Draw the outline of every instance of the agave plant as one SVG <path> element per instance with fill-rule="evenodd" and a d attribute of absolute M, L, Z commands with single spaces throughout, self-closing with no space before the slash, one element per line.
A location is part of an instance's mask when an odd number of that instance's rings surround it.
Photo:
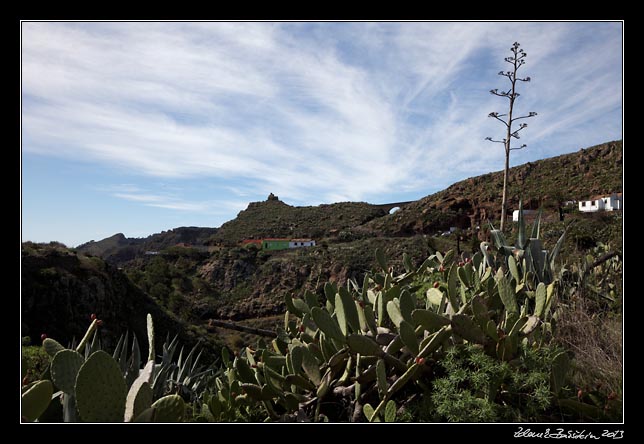
<path fill-rule="evenodd" d="M 554 279 L 555 262 L 563 244 L 566 233 L 570 226 L 568 225 L 556 243 L 554 248 L 549 252 L 545 250 L 539 237 L 542 212 L 543 209 L 539 209 L 528 238 L 527 231 L 521 200 L 519 206 L 519 215 L 517 227 L 517 235 L 514 247 L 506 241 L 502 231 L 495 229 L 492 223 L 488 221 L 493 242 L 495 247 L 501 254 L 501 260 L 495 260 L 490 253 L 489 243 L 482 243 L 481 249 L 489 265 L 494 268 L 506 267 L 518 283 L 524 283 L 534 289 L 539 282 L 549 285 Z"/>

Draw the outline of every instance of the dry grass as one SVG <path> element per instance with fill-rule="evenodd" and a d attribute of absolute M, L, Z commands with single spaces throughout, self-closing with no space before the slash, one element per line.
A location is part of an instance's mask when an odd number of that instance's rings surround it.
<path fill-rule="evenodd" d="M 600 308 L 595 302 L 582 298 L 576 298 L 562 308 L 558 321 L 557 334 L 557 341 L 574 353 L 573 365 L 574 369 L 573 381 L 577 387 L 586 389 L 597 388 L 600 383 L 601 391 L 607 393 L 613 392 L 621 399 L 623 388 L 623 333 L 621 313 L 617 313 Z"/>

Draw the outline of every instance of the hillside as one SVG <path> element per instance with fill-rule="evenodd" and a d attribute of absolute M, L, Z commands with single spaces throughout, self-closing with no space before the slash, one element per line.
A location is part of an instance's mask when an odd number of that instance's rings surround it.
<path fill-rule="evenodd" d="M 510 169 L 508 192 L 510 209 L 517 209 L 520 197 L 524 203 L 524 208 L 556 208 L 565 202 L 583 200 L 595 195 L 622 192 L 622 141 L 613 141 L 568 154 L 527 163 Z M 499 171 L 467 179 L 456 183 L 444 190 L 409 204 L 396 213 L 371 221 L 364 226 L 366 230 L 384 235 L 403 236 L 418 234 L 432 234 L 453 226 L 465 229 L 483 225 L 487 218 L 497 222 L 500 218 L 500 199 L 503 183 L 503 172 Z"/>
<path fill-rule="evenodd" d="M 37 343 L 42 332 L 66 345 L 74 338 L 80 340 L 88 327 L 91 313 L 95 313 L 105 323 L 101 329 L 101 340 L 109 350 L 115 346 L 119 335 L 127 330 L 136 335 L 145 345 L 147 312 L 152 314 L 159 337 L 178 334 L 184 344 L 194 344 L 198 338 L 195 330 L 179 318 L 168 312 L 153 299 L 132 283 L 123 272 L 97 257 L 90 257 L 70 250 L 54 243 L 47 245 L 28 242 L 22 245 L 22 312 L 21 323 L 23 336 L 29 336 Z M 217 348 L 211 341 L 207 347 L 211 353 Z M 157 351 L 161 353 L 161 343 Z"/>
<path fill-rule="evenodd" d="M 385 210 L 377 206 L 362 202 L 345 202 L 326 205 L 299 207 L 290 206 L 271 194 L 266 201 L 250 203 L 246 210 L 241 211 L 236 218 L 223 224 L 212 238 L 213 241 L 228 245 L 234 245 L 244 239 L 253 238 L 276 237 L 292 237 L 296 238 L 307 237 L 319 239 L 333 234 L 345 229 L 361 225 L 369 221 L 387 214 Z"/>

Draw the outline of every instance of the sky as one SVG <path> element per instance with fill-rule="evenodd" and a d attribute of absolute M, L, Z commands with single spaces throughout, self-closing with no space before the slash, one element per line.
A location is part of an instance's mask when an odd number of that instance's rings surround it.
<path fill-rule="evenodd" d="M 181 226 L 219 227 L 245 209 L 249 202 L 265 200 L 271 192 L 289 205 L 302 206 L 347 201 L 385 203 L 418 199 L 441 190 L 455 182 L 503 168 L 504 146 L 484 140 L 504 138 L 503 124 L 488 116 L 489 112 L 507 113 L 508 99 L 490 95 L 490 89 L 506 90 L 510 82 L 498 72 L 509 69 L 510 46 L 517 40 L 528 55 L 517 75 L 532 79 L 519 85 L 514 114 L 538 113 L 519 134 L 528 148 L 511 152 L 512 166 L 622 138 L 623 98 L 623 22 L 21 22 L 21 157 L 22 241 L 60 241 L 71 247 L 118 233 L 137 238 Z"/>

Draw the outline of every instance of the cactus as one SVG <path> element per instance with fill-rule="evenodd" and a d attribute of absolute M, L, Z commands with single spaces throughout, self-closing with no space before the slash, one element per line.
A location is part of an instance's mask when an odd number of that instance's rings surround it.
<path fill-rule="evenodd" d="M 513 255 L 509 255 L 507 258 L 509 271 L 517 283 L 522 281 L 520 280 L 522 280 L 519 272 L 516 260 Z"/>
<path fill-rule="evenodd" d="M 348 346 L 354 353 L 358 353 L 364 356 L 379 356 L 383 354 L 383 352 L 379 345 L 373 340 L 366 336 L 357 334 L 353 334 L 348 336 L 347 341 Z"/>
<path fill-rule="evenodd" d="M 388 267 L 387 264 L 385 257 L 381 249 L 377 248 L 375 251 L 375 255 L 377 262 L 382 269 L 382 270 L 386 272 Z"/>
<path fill-rule="evenodd" d="M 78 411 L 82 420 L 86 422 L 122 422 L 124 416 L 127 388 L 122 374 L 117 364 L 112 357 L 103 351 L 98 351 L 93 353 L 81 367 L 76 380 L 75 394 Z"/>
<path fill-rule="evenodd" d="M 151 407 L 153 399 L 153 393 L 149 382 L 144 382 L 135 387 L 134 384 L 128 393 L 126 401 L 124 417 L 124 422 L 130 422 L 134 419 L 139 417 L 144 411 Z"/>
<path fill-rule="evenodd" d="M 153 399 L 153 392 L 151 386 L 153 381 L 154 361 L 150 359 L 137 378 L 132 384 L 127 395 L 125 407 L 124 422 L 130 422 L 145 410 L 151 406 Z"/>
<path fill-rule="evenodd" d="M 43 348 L 49 356 L 53 358 L 56 354 L 58 352 L 65 349 L 62 345 L 53 339 L 49 338 L 47 338 L 43 341 L 42 346 Z"/>
<path fill-rule="evenodd" d="M 256 383 L 257 381 L 255 376 L 255 372 L 253 370 L 246 361 L 240 358 L 236 358 L 233 362 L 233 366 L 235 369 L 240 380 L 245 383 Z"/>
<path fill-rule="evenodd" d="M 94 319 L 90 325 L 84 336 L 81 340 L 76 348 L 76 351 L 80 353 L 81 352 L 85 350 L 85 346 L 93 336 L 98 326 L 99 319 Z"/>
<path fill-rule="evenodd" d="M 54 357 L 51 363 L 51 372 L 52 380 L 56 386 L 65 393 L 69 395 L 73 395 L 75 391 L 75 387 L 77 375 L 81 367 L 85 361 L 84 357 L 74 350 L 69 350 L 65 349 L 58 352 Z"/>
<path fill-rule="evenodd" d="M 416 297 L 409 291 L 406 289 L 401 292 L 399 300 L 399 306 L 401 314 L 404 320 L 412 324 L 412 313 L 416 306 Z"/>
<path fill-rule="evenodd" d="M 414 328 L 407 322 L 403 320 L 400 324 L 399 329 L 401 339 L 404 344 L 412 354 L 412 355 L 417 356 L 419 351 L 419 344 Z"/>
<path fill-rule="evenodd" d="M 132 422 L 139 423 L 149 423 L 154 422 L 155 416 L 155 409 L 154 409 L 150 407 L 142 412 L 141 414 L 137 416 L 135 420 Z"/>
<path fill-rule="evenodd" d="M 167 395 L 153 403 L 151 407 L 154 411 L 154 422 L 181 422 L 185 412 L 185 402 L 179 395 Z"/>
<path fill-rule="evenodd" d="M 396 416 L 396 405 L 395 401 L 391 400 L 389 400 L 386 405 L 385 408 L 384 419 L 386 423 L 390 423 L 395 422 Z"/>
<path fill-rule="evenodd" d="M 399 305 L 399 300 L 396 299 L 388 301 L 386 305 L 386 310 L 389 317 L 395 326 L 399 328 L 400 323 L 404 321 Z"/>
<path fill-rule="evenodd" d="M 516 299 L 515 290 L 511 286 L 503 272 L 499 270 L 496 275 L 495 278 L 498 287 L 499 295 L 507 312 L 512 313 L 518 313 L 519 309 Z"/>
<path fill-rule="evenodd" d="M 413 321 L 416 326 L 422 326 L 424 330 L 428 331 L 429 333 L 433 333 L 442 327 L 449 324 L 450 320 L 445 317 L 435 313 L 433 311 L 421 309 L 417 309 L 412 312 L 412 317 Z"/>
<path fill-rule="evenodd" d="M 540 318 L 544 317 L 544 311 L 546 304 L 547 294 L 547 290 L 545 285 L 542 282 L 538 284 L 535 295 L 535 308 L 534 315 Z"/>
<path fill-rule="evenodd" d="M 344 304 L 342 298 L 338 292 L 335 297 L 335 311 L 337 322 L 340 328 L 341 334 L 342 337 L 346 336 L 349 332 L 348 328 L 348 324 L 347 317 Z M 355 307 L 352 301 L 350 303 L 351 306 Z"/>
<path fill-rule="evenodd" d="M 232 362 L 228 361 L 223 377 L 216 379 L 217 394 L 200 405 L 205 420 L 226 420 L 233 412 L 251 405 L 260 406 L 267 415 L 267 420 L 278 420 L 284 415 L 301 420 L 303 406 L 315 405 L 310 411 L 314 420 L 325 420 L 324 405 L 334 404 L 325 399 L 330 396 L 354 396 L 357 415 L 359 405 L 370 422 L 395 420 L 396 399 L 408 384 L 427 385 L 425 376 L 435 361 L 441 359 L 447 351 L 464 340 L 483 345 L 486 354 L 508 362 L 516 357 L 521 344 L 534 345 L 538 333 L 533 334 L 549 311 L 555 288 L 548 285 L 533 285 L 532 279 L 536 274 L 511 256 L 501 265 L 508 264 L 509 272 L 505 271 L 482 243 L 482 251 L 463 264 L 456 264 L 454 252 L 432 255 L 415 271 L 406 257 L 405 274 L 395 275 L 380 250 L 375 253 L 381 271 L 366 274 L 361 286 L 350 279 L 345 287 L 330 283 L 324 285 L 325 302 L 320 303 L 313 292 L 305 291 L 302 298 L 286 297 L 287 313 L 298 319 L 285 318 L 284 328 L 270 347 L 260 346 L 252 354 L 248 349 Z M 425 308 L 418 308 L 414 287 L 421 279 L 428 279 L 432 286 L 427 290 Z M 379 403 L 374 409 L 368 401 L 373 394 L 378 395 Z M 504 241 L 501 233 L 496 233 L 497 242 Z M 503 254 L 513 251 L 508 247 Z"/>
<path fill-rule="evenodd" d="M 321 378 L 320 370 L 318 362 L 309 348 L 303 346 L 302 351 L 302 362 L 301 366 L 305 373 L 312 382 L 316 386 L 320 384 Z"/>
<path fill-rule="evenodd" d="M 539 325 L 541 321 L 538 316 L 529 316 L 524 326 L 522 327 L 521 332 L 523 335 L 528 336 L 534 331 L 536 330 Z"/>
<path fill-rule="evenodd" d="M 374 408 L 369 404 L 368 403 L 363 406 L 363 411 L 365 416 L 369 422 L 380 422 L 379 418 L 376 417 Z"/>
<path fill-rule="evenodd" d="M 478 325 L 473 322 L 470 317 L 462 314 L 456 314 L 452 317 L 451 322 L 452 330 L 459 336 L 468 341 L 474 343 L 485 344 L 486 340 L 485 334 Z"/>
<path fill-rule="evenodd" d="M 447 293 L 448 299 L 453 311 L 458 311 L 460 306 L 459 299 L 457 292 L 457 273 L 458 275 L 457 268 L 458 268 L 456 264 L 452 264 L 449 270 L 448 275 L 447 283 L 448 289 Z"/>
<path fill-rule="evenodd" d="M 550 384 L 552 392 L 556 395 L 558 395 L 564 385 L 566 376 L 570 365 L 570 360 L 568 356 L 565 352 L 561 352 L 554 358 L 552 366 Z"/>
<path fill-rule="evenodd" d="M 377 385 L 381 400 L 385 398 L 388 388 L 387 377 L 385 363 L 383 359 L 378 359 L 376 366 Z"/>
<path fill-rule="evenodd" d="M 336 308 L 338 304 L 337 300 L 338 294 L 340 298 L 347 322 L 352 331 L 356 332 L 360 329 L 360 325 L 359 318 L 355 302 L 352 297 L 348 290 L 341 286 L 338 291 L 336 298 Z M 336 310 L 337 313 L 337 307 Z"/>
<path fill-rule="evenodd" d="M 330 315 L 325 311 L 316 306 L 311 309 L 311 315 L 316 324 L 320 329 L 326 335 L 335 340 L 343 344 L 346 340 L 345 336 L 341 328 L 336 321 L 332 319 Z"/>
<path fill-rule="evenodd" d="M 53 392 L 53 387 L 51 381 L 47 380 L 41 380 L 43 381 L 38 381 L 25 392 L 22 394 L 21 411 L 21 415 L 24 420 L 31 422 L 37 420 L 45 411 L 50 404 Z"/>
<path fill-rule="evenodd" d="M 148 338 L 148 361 L 155 361 L 155 345 L 154 330 L 154 326 L 152 317 L 149 312 L 146 317 L 147 332 Z"/>
<path fill-rule="evenodd" d="M 303 317 L 303 312 L 297 308 L 293 302 L 293 298 L 288 294 L 286 294 L 285 297 L 285 303 L 288 310 L 290 312 L 294 314 L 299 317 Z"/>

